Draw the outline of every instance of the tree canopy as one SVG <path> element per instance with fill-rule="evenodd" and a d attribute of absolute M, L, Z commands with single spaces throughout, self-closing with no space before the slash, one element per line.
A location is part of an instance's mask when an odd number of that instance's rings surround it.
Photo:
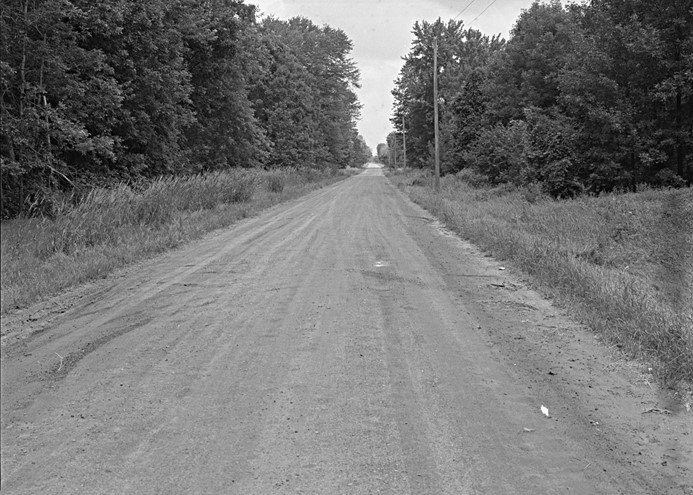
<path fill-rule="evenodd" d="M 318 27 L 304 17 L 283 21 L 270 18 L 258 21 L 255 7 L 240 0 L 7 0 L 0 8 L 0 86 L 2 93 L 0 121 L 0 169 L 2 185 L 2 219 L 23 213 L 60 191 L 72 192 L 110 183 L 171 174 L 187 174 L 233 167 L 275 166 L 338 167 L 361 164 L 368 160 L 356 129 L 360 106 L 353 90 L 359 85 L 359 73 L 350 55 L 352 43 L 343 31 L 326 26 Z"/>
<path fill-rule="evenodd" d="M 693 5 L 690 0 L 596 0 L 564 7 L 556 0 L 546 3 L 535 2 L 519 16 L 507 42 L 497 37 L 487 37 L 457 21 L 414 24 L 412 49 L 406 57 L 393 93 L 395 100 L 392 122 L 397 132 L 402 132 L 402 115 L 406 124 L 409 162 L 416 166 L 431 166 L 433 144 L 432 57 L 433 38 L 439 41 L 439 101 L 443 173 L 470 168 L 486 176 L 491 183 L 511 182 L 517 184 L 540 182 L 546 191 L 557 196 L 633 187 L 641 182 L 678 187 L 693 180 Z"/>

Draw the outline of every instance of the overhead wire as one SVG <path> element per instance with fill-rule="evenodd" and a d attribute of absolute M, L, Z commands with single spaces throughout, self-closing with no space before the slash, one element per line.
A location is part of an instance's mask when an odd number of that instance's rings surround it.
<path fill-rule="evenodd" d="M 469 23 L 469 27 L 470 26 L 484 14 L 491 6 L 497 2 L 497 0 L 493 0 L 482 12 Z"/>
<path fill-rule="evenodd" d="M 476 0 L 471 0 L 453 19 L 454 20 L 455 20 L 467 10 Z"/>

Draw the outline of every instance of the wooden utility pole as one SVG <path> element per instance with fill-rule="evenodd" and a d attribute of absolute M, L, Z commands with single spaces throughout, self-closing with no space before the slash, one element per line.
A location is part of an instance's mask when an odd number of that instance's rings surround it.
<path fill-rule="evenodd" d="M 434 187 L 436 192 L 440 192 L 440 168 L 439 145 L 439 125 L 438 120 L 439 118 L 438 103 L 437 66 L 438 50 L 437 36 L 434 40 L 434 68 L 433 79 L 434 113 L 434 130 L 435 152 L 435 164 Z"/>
<path fill-rule="evenodd" d="M 406 169 L 406 137 L 405 122 L 404 115 L 402 115 L 402 124 L 403 144 L 403 169 Z"/>
<path fill-rule="evenodd" d="M 396 146 L 396 131 L 392 133 L 393 143 L 393 163 L 394 169 L 396 172 L 397 168 L 397 164 L 396 159 L 397 161 Z"/>

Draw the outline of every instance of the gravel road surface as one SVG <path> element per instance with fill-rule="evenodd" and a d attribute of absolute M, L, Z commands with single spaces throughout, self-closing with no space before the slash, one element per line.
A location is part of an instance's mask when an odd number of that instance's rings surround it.
<path fill-rule="evenodd" d="M 4 317 L 2 333 L 2 492 L 9 494 L 533 494 L 693 494 L 693 415 L 652 384 L 640 366 L 628 362 L 528 287 L 519 276 L 448 232 L 389 183 L 379 169 L 368 169 L 361 174 L 278 207 L 197 242 L 61 296 Z"/>

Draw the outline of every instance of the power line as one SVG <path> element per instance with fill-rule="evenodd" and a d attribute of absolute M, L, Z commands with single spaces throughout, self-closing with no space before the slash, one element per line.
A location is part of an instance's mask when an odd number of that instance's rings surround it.
<path fill-rule="evenodd" d="M 497 2 L 497 0 L 493 0 L 482 12 L 469 23 L 469 27 L 470 26 L 484 14 L 491 6 Z"/>
<path fill-rule="evenodd" d="M 467 10 L 476 0 L 471 0 L 453 19 L 454 20 L 455 20 Z"/>

